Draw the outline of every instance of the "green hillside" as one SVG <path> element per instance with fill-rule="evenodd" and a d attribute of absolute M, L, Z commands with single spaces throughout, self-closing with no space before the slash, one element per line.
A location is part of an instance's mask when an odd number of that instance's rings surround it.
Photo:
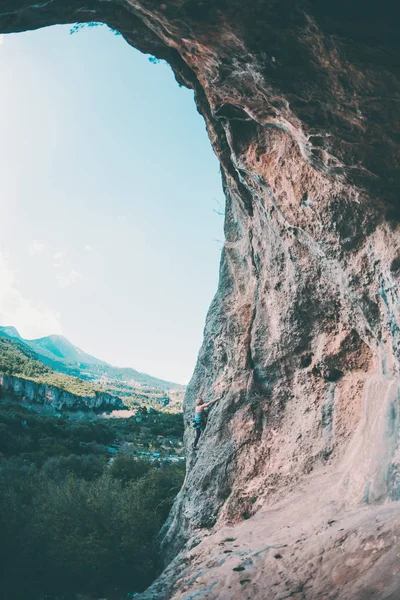
<path fill-rule="evenodd" d="M 100 388 L 86 381 L 60 373 L 56 372 L 46 365 L 42 363 L 36 353 L 28 347 L 22 342 L 12 339 L 6 337 L 0 336 L 0 372 L 20 377 L 51 386 L 57 387 L 73 394 L 81 396 L 93 396 L 96 391 L 100 391 Z"/>
<path fill-rule="evenodd" d="M 42 338 L 31 340 L 23 340 L 38 354 L 44 356 L 50 359 L 68 363 L 73 363 L 90 365 L 95 364 L 93 365 L 101 364 L 105 365 L 108 364 L 84 352 L 70 342 L 63 335 L 51 335 Z"/>
<path fill-rule="evenodd" d="M 106 597 L 112 600 L 123 600 L 146 588 L 161 569 L 158 541 L 160 529 L 167 516 L 185 475 L 185 459 L 182 439 L 184 427 L 181 403 L 182 389 L 168 391 L 154 387 L 135 386 L 121 378 L 106 378 L 93 382 L 55 371 L 11 328 L 2 333 L 0 327 L 0 372 L 60 388 L 77 395 L 93 395 L 97 390 L 118 395 L 132 411 L 118 415 L 88 411 L 46 412 L 38 405 L 24 406 L 10 394 L 0 395 L 0 546 L 1 599 L 16 600 L 29 597 L 33 600 L 89 600 Z M 48 350 L 60 340 L 54 338 L 45 344 Z M 165 411 L 165 400 L 171 403 L 170 414 Z M 81 374 L 79 365 L 75 363 L 76 373 Z"/>
<path fill-rule="evenodd" d="M 113 367 L 85 353 L 61 336 L 50 336 L 36 340 L 24 340 L 14 327 L 0 327 L 0 372 L 6 373 L 58 388 L 79 396 L 92 396 L 97 392 L 102 392 L 119 397 L 127 408 L 135 408 L 139 406 L 145 406 L 160 410 L 175 412 L 181 411 L 185 387 L 180 385 L 167 382 L 138 372 L 133 369 Z M 79 362 L 78 358 L 92 362 L 85 363 Z"/>
<path fill-rule="evenodd" d="M 101 379 L 120 383 L 133 389 L 141 387 L 164 390 L 185 390 L 183 385 L 163 380 L 138 371 L 132 368 L 122 368 L 113 366 L 86 353 L 61 335 L 52 335 L 32 340 L 23 339 L 14 326 L 4 327 L 0 326 L 0 335 L 13 339 L 19 340 L 35 352 L 39 359 L 53 370 L 89 381 L 97 381 Z"/>

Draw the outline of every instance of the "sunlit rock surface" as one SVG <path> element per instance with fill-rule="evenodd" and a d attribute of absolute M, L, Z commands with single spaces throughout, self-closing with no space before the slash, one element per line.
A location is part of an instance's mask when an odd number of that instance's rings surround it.
<path fill-rule="evenodd" d="M 166 560 L 181 552 L 142 599 L 281 599 L 285 598 L 338 599 L 399 598 L 400 506 L 399 299 L 400 258 L 399 213 L 400 71 L 398 13 L 395 3 L 325 2 L 314 0 L 231 0 L 144 1 L 128 0 L 53 0 L 37 3 L 27 0 L 0 0 L 0 30 L 9 32 L 74 21 L 104 21 L 121 32 L 133 46 L 170 62 L 179 83 L 194 89 L 197 106 L 206 121 L 209 137 L 220 162 L 226 200 L 225 245 L 222 256 L 219 288 L 207 318 L 204 341 L 186 399 L 186 418 L 189 423 L 197 393 L 212 398 L 211 385 L 220 381 L 226 392 L 213 409 L 196 458 L 190 454 L 193 432 L 187 428 L 188 468 L 187 478 L 163 533 Z"/>
<path fill-rule="evenodd" d="M 77 395 L 60 388 L 20 377 L 0 373 L 0 396 L 16 398 L 26 403 L 40 404 L 50 406 L 56 409 L 76 410 L 99 409 L 123 409 L 123 402 L 119 397 L 108 394 L 104 392 L 94 392 L 91 396 Z"/>

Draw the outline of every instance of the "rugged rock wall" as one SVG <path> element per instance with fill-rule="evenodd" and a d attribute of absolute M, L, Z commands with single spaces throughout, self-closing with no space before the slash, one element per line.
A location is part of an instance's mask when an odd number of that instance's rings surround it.
<path fill-rule="evenodd" d="M 213 527 L 216 533 L 202 541 L 196 552 L 201 565 L 211 556 L 205 571 L 190 565 L 194 555 L 181 555 L 146 597 L 206 598 L 344 598 L 395 597 L 398 574 L 392 561 L 382 580 L 373 580 L 379 552 L 395 546 L 397 525 L 391 512 L 385 540 L 373 538 L 376 504 L 400 499 L 399 308 L 400 248 L 399 225 L 399 135 L 400 67 L 396 4 L 313 0 L 160 0 L 54 0 L 38 3 L 28 0 L 0 0 L 0 31 L 10 32 L 61 22 L 102 20 L 120 31 L 133 46 L 169 61 L 180 83 L 194 89 L 197 106 L 206 121 L 209 137 L 220 162 L 226 201 L 226 242 L 222 257 L 219 288 L 207 318 L 204 341 L 186 399 L 186 417 L 189 421 L 197 393 L 212 397 L 211 385 L 220 381 L 226 393 L 213 408 L 198 456 L 189 458 L 187 477 L 165 530 L 164 547 L 170 557 L 194 534 L 202 536 Z M 293 549 L 284 569 L 278 559 L 260 564 L 252 556 L 252 576 L 233 581 L 227 557 L 241 549 L 222 554 L 218 532 L 223 525 L 248 519 L 253 513 L 257 515 L 234 529 L 243 548 L 258 550 L 250 540 L 254 530 L 264 531 L 264 553 L 274 546 L 265 542 L 270 532 L 278 546 L 291 547 L 296 543 L 285 532 L 293 513 L 305 523 L 302 537 L 309 545 L 297 556 Z M 352 510 L 366 516 L 348 550 L 335 536 L 349 533 L 326 534 L 323 525 L 328 505 L 331 522 Z M 300 504 L 316 513 L 314 522 L 293 509 Z M 303 567 L 316 561 L 324 574 Z M 270 507 L 284 498 L 295 498 L 285 506 Z M 189 428 L 185 437 L 189 450 L 193 434 Z M 368 568 L 372 574 L 368 581 L 360 575 Z"/>
<path fill-rule="evenodd" d="M 6 396 L 10 395 L 26 402 L 50 405 L 56 409 L 82 410 L 102 408 L 106 409 L 110 408 L 117 409 L 123 408 L 123 403 L 120 398 L 103 392 L 97 392 L 92 396 L 82 396 L 76 395 L 56 387 L 33 381 L 28 379 L 0 373 L 0 395 Z"/>

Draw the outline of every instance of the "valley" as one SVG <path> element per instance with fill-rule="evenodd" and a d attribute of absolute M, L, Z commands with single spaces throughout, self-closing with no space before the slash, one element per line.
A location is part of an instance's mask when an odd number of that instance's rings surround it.
<path fill-rule="evenodd" d="M 79 409 L 89 408 L 94 409 L 124 408 L 135 409 L 140 406 L 173 412 L 181 412 L 185 386 L 161 380 L 134 370 L 114 367 L 85 353 L 61 336 L 51 336 L 37 340 L 23 340 L 14 327 L 0 327 L 0 392 L 9 393 L 17 397 L 40 403 L 50 403 L 60 408 Z"/>
<path fill-rule="evenodd" d="M 0 333 L 0 531 L 0 599 L 19 600 L 28 596 L 34 600 L 68 600 L 103 595 L 119 600 L 144 589 L 161 569 L 157 536 L 184 478 L 183 418 L 181 405 L 184 387 L 141 374 L 132 379 L 132 370 L 119 370 L 87 355 L 62 338 L 56 336 L 32 342 L 22 340 L 15 328 L 1 328 Z"/>
<path fill-rule="evenodd" d="M 116 418 L 107 413 L 97 413 L 93 411 L 59 411 L 48 405 L 23 405 L 16 398 L 0 399 L 0 571 L 1 586 L 0 597 L 9 600 L 19 600 L 28 596 L 34 600 L 67 600 L 105 595 L 119 600 L 146 587 L 161 569 L 157 536 L 184 478 L 185 462 L 183 447 L 183 419 L 181 413 L 164 413 L 142 407 L 126 418 Z"/>

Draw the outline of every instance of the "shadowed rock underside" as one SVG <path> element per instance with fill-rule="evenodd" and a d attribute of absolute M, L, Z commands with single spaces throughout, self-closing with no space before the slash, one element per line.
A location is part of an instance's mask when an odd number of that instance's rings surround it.
<path fill-rule="evenodd" d="M 220 382 L 225 394 L 213 408 L 197 457 L 191 455 L 192 430 L 187 428 L 188 474 L 162 535 L 166 560 L 174 559 L 142 599 L 282 599 L 286 598 L 337 599 L 398 598 L 400 586 L 399 545 L 400 525 L 400 389 L 399 380 L 400 329 L 399 142 L 400 67 L 398 25 L 399 10 L 394 4 L 311 0 L 162 0 L 46 0 L 0 0 L 0 30 L 5 33 L 67 22 L 103 21 L 121 32 L 131 45 L 170 62 L 179 83 L 194 89 L 197 107 L 205 120 L 212 145 L 219 159 L 226 200 L 225 235 L 218 290 L 208 314 L 202 347 L 185 402 L 186 422 L 190 420 L 197 393 L 212 399 L 212 384 Z"/>

